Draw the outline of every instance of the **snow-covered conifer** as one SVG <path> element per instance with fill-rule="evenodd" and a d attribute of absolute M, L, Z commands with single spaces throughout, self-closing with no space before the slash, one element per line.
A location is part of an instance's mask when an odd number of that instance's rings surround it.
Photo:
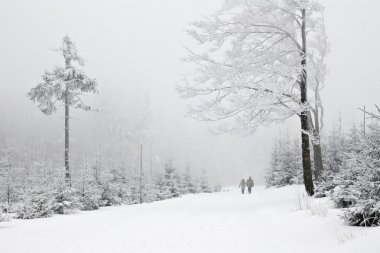
<path fill-rule="evenodd" d="M 214 188 L 214 192 L 221 192 L 222 188 L 221 183 L 220 185 L 219 183 L 215 185 Z"/>
<path fill-rule="evenodd" d="M 357 226 L 376 226 L 380 225 L 380 150 L 380 126 L 378 122 L 359 128 L 354 126 L 350 129 L 348 134 L 344 139 L 340 138 L 336 141 L 330 141 L 328 149 L 331 154 L 326 157 L 331 158 L 326 162 L 331 165 L 326 168 L 331 168 L 330 173 L 330 177 L 324 180 L 326 185 L 331 186 L 326 189 L 326 195 L 329 195 L 337 207 L 344 208 L 345 212 L 344 217 L 349 224 Z"/>
<path fill-rule="evenodd" d="M 78 191 L 78 196 L 80 204 L 80 209 L 85 211 L 98 209 L 100 205 L 101 194 L 101 190 L 99 189 L 98 184 L 94 179 L 90 166 L 86 161 L 83 167 L 81 165 L 78 177 L 79 177 L 74 184 Z"/>
<path fill-rule="evenodd" d="M 349 191 L 350 195 L 354 197 L 356 201 L 353 208 L 349 208 L 345 213 L 345 218 L 351 225 L 366 226 L 376 226 L 380 225 L 380 143 L 380 126 L 378 122 L 374 124 L 370 124 L 365 130 L 355 134 L 353 138 L 355 141 L 355 145 L 347 154 L 350 165 L 347 172 L 352 179 L 352 185 L 347 184 L 345 185 Z"/>
<path fill-rule="evenodd" d="M 12 202 L 14 202 L 16 189 L 15 182 L 16 177 L 15 176 L 14 169 L 11 163 L 11 154 L 9 150 L 8 151 L 2 152 L 0 154 L 0 203 L 4 202 L 6 206 L 6 210 L 9 214 L 10 211 Z"/>
<path fill-rule="evenodd" d="M 342 132 L 341 128 L 334 127 L 332 131 L 326 137 L 322 139 L 322 143 L 324 154 L 324 170 L 316 184 L 316 197 L 325 197 L 331 194 L 331 192 L 334 188 L 340 184 L 340 175 L 346 167 L 345 164 L 347 161 L 345 156 L 345 152 L 349 149 L 349 144 L 346 139 L 346 135 Z M 356 132 L 356 130 L 354 129 L 350 131 Z"/>
<path fill-rule="evenodd" d="M 176 171 L 172 161 L 171 160 L 167 160 L 164 166 L 164 172 L 162 176 L 160 177 L 158 181 L 159 193 L 160 194 L 159 199 L 166 199 L 176 197 L 178 197 L 180 192 L 179 193 L 178 182 L 178 176 L 176 175 Z"/>
<path fill-rule="evenodd" d="M 90 106 L 86 105 L 82 99 L 82 95 L 89 92 L 93 93 L 97 93 L 97 84 L 96 80 L 89 77 L 81 70 L 73 64 L 77 62 L 80 66 L 84 66 L 84 61 L 78 54 L 75 44 L 71 40 L 67 35 L 63 37 L 62 47 L 57 50 L 63 55 L 65 62 L 64 67 L 56 67 L 51 71 L 46 71 L 42 76 L 42 82 L 38 84 L 34 89 L 33 87 L 27 95 L 33 102 L 37 102 L 40 110 L 46 115 L 50 115 L 57 111 L 57 103 L 63 104 L 65 108 L 65 180 L 69 183 L 71 178 L 69 160 L 69 107 L 72 107 L 85 110 L 91 110 Z"/>
<path fill-rule="evenodd" d="M 185 171 L 182 176 L 180 188 L 181 194 L 196 193 L 196 188 L 194 184 L 193 179 L 191 174 L 190 165 L 188 162 L 185 169 Z"/>
<path fill-rule="evenodd" d="M 279 187 L 298 183 L 302 182 L 302 169 L 300 151 L 299 145 L 297 141 L 291 142 L 288 137 L 284 139 L 278 139 L 275 144 L 272 152 L 272 156 L 270 166 L 266 174 L 265 179 L 266 183 L 266 187 Z"/>
<path fill-rule="evenodd" d="M 212 189 L 209 184 L 208 179 L 207 173 L 206 170 L 202 170 L 202 173 L 200 183 L 201 192 L 206 193 L 211 193 L 212 191 Z"/>
<path fill-rule="evenodd" d="M 4 213 L 3 208 L 4 207 L 0 206 L 0 222 L 5 221 L 6 221 L 6 215 Z"/>

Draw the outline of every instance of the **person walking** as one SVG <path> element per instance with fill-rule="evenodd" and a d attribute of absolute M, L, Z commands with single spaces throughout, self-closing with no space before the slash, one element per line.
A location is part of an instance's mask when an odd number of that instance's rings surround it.
<path fill-rule="evenodd" d="M 252 178 L 250 177 L 252 176 L 250 176 L 246 183 L 248 188 L 248 193 L 251 194 L 252 187 L 254 186 L 254 182 Z"/>
<path fill-rule="evenodd" d="M 240 189 L 241 187 L 242 194 L 244 194 L 246 185 L 246 183 L 245 179 L 242 179 L 239 185 Z"/>

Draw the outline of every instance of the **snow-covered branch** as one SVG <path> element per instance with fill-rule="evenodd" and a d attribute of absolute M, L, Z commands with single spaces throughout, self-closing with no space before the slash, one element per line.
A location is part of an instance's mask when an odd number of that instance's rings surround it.
<path fill-rule="evenodd" d="M 200 120 L 221 121 L 221 125 L 229 127 L 228 131 L 242 128 L 240 124 L 246 127 L 268 124 L 300 114 L 302 110 L 308 110 L 312 108 L 309 102 L 301 103 L 300 84 L 303 71 L 318 72 L 313 69 L 316 65 L 302 65 L 303 58 L 313 63 L 312 58 L 314 54 L 320 55 L 319 48 L 314 41 L 320 40 L 320 29 L 315 29 L 322 16 L 312 1 L 292 1 L 248 0 L 226 1 L 223 8 L 211 17 L 205 17 L 198 21 L 194 22 L 188 34 L 200 43 L 199 50 L 191 50 L 187 48 L 188 56 L 185 60 L 196 65 L 196 73 L 187 75 L 177 89 L 181 97 L 195 101 L 189 110 L 189 115 Z M 308 47 L 311 53 L 305 55 L 303 50 L 301 28 L 301 10 L 304 6 L 307 10 L 307 28 L 309 35 Z M 311 72 L 310 77 L 316 76 Z"/>

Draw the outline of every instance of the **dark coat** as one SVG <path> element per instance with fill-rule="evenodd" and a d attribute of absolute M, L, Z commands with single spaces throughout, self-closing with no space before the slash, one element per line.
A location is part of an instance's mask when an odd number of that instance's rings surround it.
<path fill-rule="evenodd" d="M 249 178 L 247 181 L 247 187 L 253 187 L 254 186 L 254 182 L 252 178 Z"/>
<path fill-rule="evenodd" d="M 243 179 L 242 179 L 239 185 L 239 187 L 244 188 L 245 188 L 246 184 L 246 181 Z"/>

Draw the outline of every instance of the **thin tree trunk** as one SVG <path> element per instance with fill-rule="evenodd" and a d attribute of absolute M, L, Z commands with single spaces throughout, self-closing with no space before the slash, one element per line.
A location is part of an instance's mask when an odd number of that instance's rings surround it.
<path fill-rule="evenodd" d="M 143 154 L 143 146 L 141 143 L 140 152 L 140 171 L 139 184 L 140 182 L 139 189 L 139 194 L 140 204 L 144 203 L 143 202 L 142 191 L 142 168 L 143 156 L 142 158 Z"/>
<path fill-rule="evenodd" d="M 71 186 L 71 178 L 69 160 L 69 95 L 68 97 L 69 93 L 68 88 L 66 88 L 65 95 L 65 153 L 65 158 L 64 156 L 65 162 L 65 180 L 67 184 Z"/>
<path fill-rule="evenodd" d="M 7 168 L 8 172 L 7 173 L 7 217 L 9 222 L 10 205 L 11 199 L 11 188 L 10 169 L 11 171 L 10 166 L 11 166 L 8 158 L 8 163 Z"/>
<path fill-rule="evenodd" d="M 316 144 L 314 142 L 313 146 L 314 158 L 314 173 L 315 181 L 321 180 L 320 179 L 320 178 L 323 172 L 323 164 L 322 151 L 320 143 Z"/>
<path fill-rule="evenodd" d="M 312 196 L 314 193 L 314 187 L 313 183 L 312 174 L 310 154 L 310 145 L 308 131 L 309 131 L 308 110 L 306 107 L 301 113 L 300 119 L 301 117 L 302 141 L 302 154 L 303 174 L 305 187 L 308 195 Z M 301 64 L 303 69 L 302 70 L 301 81 L 300 85 L 301 95 L 301 103 L 305 105 L 307 102 L 307 86 L 306 55 L 306 12 L 303 8 L 302 13 L 302 50 L 303 52 Z"/>
<path fill-rule="evenodd" d="M 313 111 L 314 118 L 314 122 L 313 123 L 313 118 L 310 112 L 311 111 L 308 111 L 309 123 L 309 132 L 313 134 L 312 143 L 313 147 L 314 161 L 314 177 L 315 181 L 319 181 L 322 174 L 324 169 L 323 166 L 323 161 L 322 150 L 320 140 L 320 123 L 319 121 L 320 117 L 319 112 L 319 108 L 322 108 L 320 104 L 319 105 L 320 101 L 318 93 L 319 86 L 318 83 L 318 79 L 317 81 L 317 85 L 315 93 L 315 107 Z"/>
<path fill-rule="evenodd" d="M 323 166 L 322 150 L 320 140 L 320 135 L 319 114 L 319 106 L 317 103 L 320 101 L 316 100 L 316 102 L 314 114 L 315 124 L 314 133 L 314 137 L 317 139 L 313 141 L 314 165 L 314 177 L 317 182 L 320 178 L 322 174 L 324 169 Z M 316 93 L 316 99 L 318 99 L 318 95 Z"/>
<path fill-rule="evenodd" d="M 315 123 L 315 128 L 314 126 L 313 119 L 311 114 L 309 110 L 308 113 L 309 127 L 309 131 L 313 136 L 312 140 L 314 159 L 314 177 L 315 181 L 318 181 L 323 171 L 323 166 L 322 151 L 320 142 L 319 125 L 318 119 L 315 117 L 318 117 L 318 113 L 315 109 L 314 113 Z"/>

